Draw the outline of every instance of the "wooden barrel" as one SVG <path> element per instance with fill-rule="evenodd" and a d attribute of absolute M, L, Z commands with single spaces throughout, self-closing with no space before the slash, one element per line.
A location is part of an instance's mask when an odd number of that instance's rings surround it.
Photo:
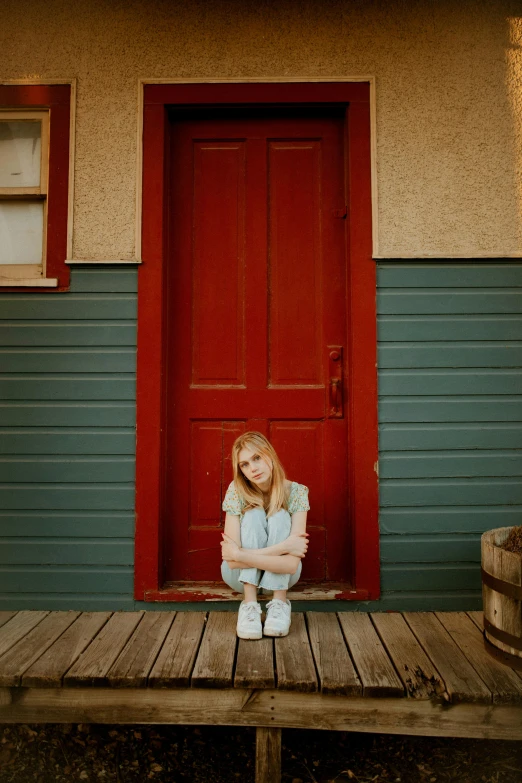
<path fill-rule="evenodd" d="M 489 642 L 506 653 L 522 658 L 522 555 L 503 550 L 498 545 L 505 542 L 513 527 L 504 527 L 485 532 L 481 538 L 482 566 L 482 581 L 484 624 L 485 634 Z"/>

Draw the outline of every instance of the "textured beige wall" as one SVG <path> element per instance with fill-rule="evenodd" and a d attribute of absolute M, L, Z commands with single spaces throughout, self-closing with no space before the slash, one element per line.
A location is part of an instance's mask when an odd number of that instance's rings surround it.
<path fill-rule="evenodd" d="M 132 259 L 135 255 L 137 87 L 139 78 L 202 78 L 375 76 L 377 113 L 378 253 L 385 257 L 522 254 L 521 198 L 522 113 L 522 3 L 507 0 L 261 0 L 80 0 L 3 0 L 0 33 L 0 79 L 33 79 L 78 78 L 73 253 L 75 259 Z"/>

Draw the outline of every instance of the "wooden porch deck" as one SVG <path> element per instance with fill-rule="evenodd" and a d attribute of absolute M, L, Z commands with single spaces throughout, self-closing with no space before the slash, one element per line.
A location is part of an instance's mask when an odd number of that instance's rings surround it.
<path fill-rule="evenodd" d="M 235 637 L 236 612 L 129 612 L 21 611 L 0 613 L 0 722 L 164 723 L 245 725 L 258 727 L 257 781 L 277 781 L 279 774 L 281 728 L 289 727 L 441 736 L 522 739 L 522 673 L 489 654 L 482 635 L 482 612 L 373 613 L 323 612 L 294 613 L 289 637 L 246 642 Z"/>

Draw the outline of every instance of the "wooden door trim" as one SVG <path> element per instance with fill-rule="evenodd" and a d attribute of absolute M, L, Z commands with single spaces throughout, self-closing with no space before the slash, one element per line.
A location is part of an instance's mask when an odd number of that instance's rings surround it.
<path fill-rule="evenodd" d="M 138 302 L 137 400 L 136 503 L 134 599 L 142 601 L 169 600 L 180 600 L 180 590 L 174 586 L 165 591 L 161 556 L 164 516 L 164 455 L 166 314 L 166 280 L 168 187 L 168 107 L 174 105 L 198 105 L 263 104 L 335 103 L 347 106 L 346 173 L 349 197 L 346 234 L 350 298 L 348 303 L 351 337 L 349 363 L 352 369 L 349 397 L 351 450 L 356 456 L 350 464 L 350 488 L 354 534 L 352 558 L 354 583 L 338 594 L 343 600 L 379 597 L 378 456 L 376 293 L 376 271 L 372 256 L 371 96 L 369 82 L 212 83 L 148 84 L 144 86 L 143 120 L 142 231 L 142 265 L 139 271 Z M 203 590 L 200 600 L 208 600 Z M 187 600 L 198 600 L 197 594 Z"/>

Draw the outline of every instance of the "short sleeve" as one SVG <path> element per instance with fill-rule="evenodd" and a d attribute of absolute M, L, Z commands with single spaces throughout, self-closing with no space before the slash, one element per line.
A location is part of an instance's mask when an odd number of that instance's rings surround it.
<path fill-rule="evenodd" d="M 222 510 L 232 515 L 241 516 L 241 502 L 233 481 L 232 481 L 229 486 L 225 495 L 222 506 Z"/>
<path fill-rule="evenodd" d="M 308 511 L 310 508 L 308 497 L 309 489 L 304 485 L 298 484 L 294 484 L 290 496 L 288 510 L 290 514 L 296 513 L 300 511 Z"/>

